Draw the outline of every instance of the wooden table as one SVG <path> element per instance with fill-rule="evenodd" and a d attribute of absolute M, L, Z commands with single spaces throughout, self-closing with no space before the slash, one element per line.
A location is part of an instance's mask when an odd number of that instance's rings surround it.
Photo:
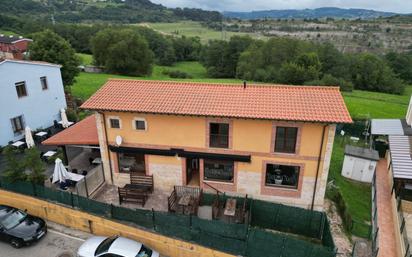
<path fill-rule="evenodd" d="M 21 141 L 17 141 L 12 144 L 12 146 L 14 146 L 18 148 L 23 146 L 25 143 L 26 142 Z"/>
<path fill-rule="evenodd" d="M 228 198 L 226 202 L 224 211 L 224 215 L 228 216 L 233 217 L 235 216 L 236 208 L 236 199 L 232 198 Z"/>
<path fill-rule="evenodd" d="M 41 131 L 35 134 L 35 135 L 39 137 L 43 137 L 47 135 L 48 133 L 44 131 Z"/>
<path fill-rule="evenodd" d="M 56 151 L 50 151 L 46 152 L 43 156 L 43 157 L 47 158 L 51 157 L 57 153 Z"/>

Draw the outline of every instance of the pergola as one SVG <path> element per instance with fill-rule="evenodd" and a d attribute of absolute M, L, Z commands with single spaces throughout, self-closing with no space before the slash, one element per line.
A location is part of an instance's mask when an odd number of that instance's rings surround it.
<path fill-rule="evenodd" d="M 68 162 L 66 146 L 74 147 L 89 148 L 99 149 L 99 143 L 95 116 L 91 115 L 66 129 L 54 135 L 41 143 L 44 145 L 54 146 L 58 146 L 63 149 L 64 157 L 64 163 L 67 164 Z"/>

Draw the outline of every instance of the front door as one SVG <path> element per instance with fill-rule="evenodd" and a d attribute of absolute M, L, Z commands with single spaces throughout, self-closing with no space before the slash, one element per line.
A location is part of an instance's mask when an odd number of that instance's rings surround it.
<path fill-rule="evenodd" d="M 199 164 L 199 159 L 195 158 L 187 158 L 186 161 L 186 181 L 187 185 L 194 186 L 199 186 L 200 184 Z"/>

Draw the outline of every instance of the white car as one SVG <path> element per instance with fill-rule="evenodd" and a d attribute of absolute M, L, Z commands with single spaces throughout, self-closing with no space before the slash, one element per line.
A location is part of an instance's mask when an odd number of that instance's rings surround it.
<path fill-rule="evenodd" d="M 90 238 L 83 243 L 79 249 L 77 253 L 77 257 L 159 257 L 159 253 L 148 248 L 141 243 L 122 237 L 115 236 L 111 237 L 106 237 L 96 236 Z"/>

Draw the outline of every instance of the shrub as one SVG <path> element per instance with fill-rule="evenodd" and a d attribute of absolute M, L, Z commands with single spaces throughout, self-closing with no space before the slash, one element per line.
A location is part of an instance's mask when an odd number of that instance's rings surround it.
<path fill-rule="evenodd" d="M 7 146 L 3 149 L 3 153 L 6 161 L 6 166 L 3 174 L 6 180 L 12 183 L 18 181 L 26 180 L 25 167 L 24 163 L 20 161 L 17 157 L 19 153 L 17 149 L 12 146 Z"/>
<path fill-rule="evenodd" d="M 69 121 L 76 122 L 78 121 L 78 116 L 75 110 L 69 109 L 67 109 L 66 114 Z"/>
<path fill-rule="evenodd" d="M 343 225 L 346 231 L 349 232 L 351 231 L 353 226 L 353 222 L 351 214 L 348 212 L 346 204 L 338 188 L 332 187 L 327 192 L 327 197 L 333 201 L 336 204 L 337 210 L 342 219 Z"/>

